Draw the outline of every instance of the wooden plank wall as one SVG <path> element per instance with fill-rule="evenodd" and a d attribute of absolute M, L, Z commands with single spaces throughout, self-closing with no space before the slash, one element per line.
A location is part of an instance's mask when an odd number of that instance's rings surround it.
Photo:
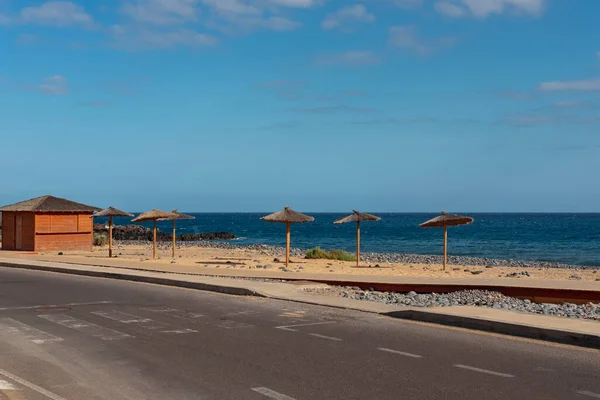
<path fill-rule="evenodd" d="M 35 247 L 35 241 L 36 237 L 35 232 L 35 214 L 28 212 L 17 213 L 22 219 L 22 244 L 19 250 L 30 251 L 34 251 Z"/>
<path fill-rule="evenodd" d="M 88 251 L 92 249 L 93 229 L 93 222 L 89 214 L 36 214 L 36 242 L 35 249 L 39 251 L 74 250 L 81 250 Z"/>
<path fill-rule="evenodd" d="M 15 234 L 14 230 L 15 222 L 15 212 L 3 212 L 2 233 L 2 249 L 7 250 L 14 250 L 15 240 L 14 234 Z"/>

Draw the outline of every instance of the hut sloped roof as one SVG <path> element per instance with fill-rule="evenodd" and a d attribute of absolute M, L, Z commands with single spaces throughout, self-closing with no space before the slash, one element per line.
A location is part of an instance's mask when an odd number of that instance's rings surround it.
<path fill-rule="evenodd" d="M 178 212 L 175 208 L 171 213 L 173 214 L 173 216 L 168 218 L 160 219 L 163 220 L 192 220 L 196 218 L 194 216 Z"/>
<path fill-rule="evenodd" d="M 62 198 L 55 197 L 50 195 L 46 195 L 9 205 L 0 208 L 0 212 L 52 212 L 75 213 L 91 213 L 100 210 L 99 208 L 75 202 Z"/>
<path fill-rule="evenodd" d="M 289 207 L 285 206 L 284 210 L 262 217 L 261 219 L 268 222 L 291 223 L 303 223 L 310 222 L 314 221 L 314 217 L 303 214 L 299 212 L 293 210 Z"/>
<path fill-rule="evenodd" d="M 472 223 L 475 220 L 471 217 L 453 214 L 449 214 L 444 211 L 441 215 L 425 222 L 419 225 L 419 227 L 424 228 L 438 227 L 453 226 L 464 225 Z"/>
<path fill-rule="evenodd" d="M 166 219 L 172 218 L 176 215 L 170 212 L 169 212 L 153 209 L 153 210 L 140 214 L 140 215 L 132 220 L 132 222 L 141 222 L 153 220 Z"/>
<path fill-rule="evenodd" d="M 98 212 L 93 215 L 95 217 L 133 217 L 133 214 L 117 209 L 111 206 L 103 210 Z"/>
<path fill-rule="evenodd" d="M 381 218 L 374 215 L 369 214 L 365 213 L 362 213 L 356 210 L 353 210 L 353 213 L 347 216 L 334 221 L 334 224 L 340 224 L 352 222 L 367 221 L 379 221 Z"/>

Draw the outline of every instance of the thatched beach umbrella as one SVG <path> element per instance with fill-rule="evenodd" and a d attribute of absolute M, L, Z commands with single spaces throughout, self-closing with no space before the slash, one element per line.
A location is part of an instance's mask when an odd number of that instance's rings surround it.
<path fill-rule="evenodd" d="M 285 223 L 286 225 L 286 267 L 290 266 L 289 265 L 290 249 L 290 228 L 291 224 L 296 223 L 305 223 L 314 221 L 314 217 L 310 216 L 297 212 L 286 206 L 283 211 L 278 212 L 262 217 L 261 219 L 268 222 Z"/>
<path fill-rule="evenodd" d="M 154 209 L 153 210 L 141 214 L 137 217 L 132 220 L 132 222 L 141 222 L 153 220 L 153 259 L 156 259 L 156 243 L 157 233 L 156 224 L 157 220 L 162 220 L 171 218 L 176 216 L 173 213 Z"/>
<path fill-rule="evenodd" d="M 466 216 L 462 216 L 454 214 L 449 214 L 445 211 L 442 211 L 442 215 L 434 218 L 419 225 L 419 227 L 424 228 L 444 228 L 444 244 L 443 267 L 444 271 L 446 270 L 447 258 L 447 230 L 448 226 L 456 226 L 470 224 L 475 220 L 473 218 Z"/>
<path fill-rule="evenodd" d="M 369 214 L 365 213 L 358 212 L 360 211 L 353 210 L 353 214 L 347 216 L 334 221 L 334 224 L 340 224 L 353 222 L 357 222 L 357 232 L 356 255 L 356 265 L 359 266 L 360 258 L 360 225 L 361 221 L 378 221 L 382 218 Z"/>
<path fill-rule="evenodd" d="M 174 209 L 172 212 L 173 216 L 169 218 L 165 218 L 164 220 L 172 220 L 172 257 L 175 258 L 176 236 L 176 221 L 179 220 L 191 220 L 196 218 L 193 216 L 181 213 Z"/>
<path fill-rule="evenodd" d="M 111 206 L 92 215 L 92 217 L 109 217 L 109 258 L 112 257 L 113 249 L 112 250 L 113 235 L 112 230 L 113 232 L 113 217 L 133 217 L 133 214 L 123 211 L 117 209 Z"/>

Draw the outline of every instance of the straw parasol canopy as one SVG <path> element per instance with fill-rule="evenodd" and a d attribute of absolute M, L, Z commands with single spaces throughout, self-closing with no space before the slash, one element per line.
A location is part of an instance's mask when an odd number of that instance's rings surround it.
<path fill-rule="evenodd" d="M 122 211 L 111 206 L 92 215 L 92 217 L 109 217 L 109 258 L 112 257 L 113 249 L 112 250 L 113 235 L 112 230 L 113 232 L 113 217 L 133 217 L 133 214 L 127 213 L 129 212 Z"/>
<path fill-rule="evenodd" d="M 163 220 L 173 218 L 177 215 L 170 212 L 168 212 L 154 209 L 152 210 L 141 214 L 132 220 L 132 222 L 143 222 L 153 220 L 153 258 L 156 259 L 156 220 Z"/>
<path fill-rule="evenodd" d="M 444 246 L 443 267 L 444 271 L 446 270 L 447 258 L 447 228 L 450 226 L 455 226 L 466 225 L 471 223 L 475 220 L 470 217 L 453 214 L 449 214 L 445 211 L 442 211 L 442 214 L 419 225 L 420 228 L 444 228 Z"/>
<path fill-rule="evenodd" d="M 278 212 L 262 217 L 261 216 L 261 220 L 273 223 L 286 223 L 286 267 L 290 266 L 289 265 L 290 251 L 290 228 L 291 224 L 296 223 L 306 223 L 314 221 L 314 217 L 306 215 L 293 210 L 287 206 L 282 211 Z"/>
<path fill-rule="evenodd" d="M 175 258 L 176 238 L 176 221 L 179 220 L 191 220 L 195 219 L 195 217 L 190 215 L 181 213 L 174 209 L 172 212 L 173 216 L 162 220 L 171 220 L 172 222 L 172 257 Z"/>
<path fill-rule="evenodd" d="M 360 225 L 361 221 L 378 221 L 382 218 L 369 214 L 360 212 L 353 209 L 353 213 L 347 216 L 334 221 L 334 224 L 340 224 L 347 223 L 356 222 L 357 226 L 357 237 L 356 260 L 356 265 L 359 266 L 360 260 Z"/>

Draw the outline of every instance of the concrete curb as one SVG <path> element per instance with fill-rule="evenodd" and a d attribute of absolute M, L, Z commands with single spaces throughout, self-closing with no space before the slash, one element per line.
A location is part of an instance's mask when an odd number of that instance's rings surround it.
<path fill-rule="evenodd" d="M 541 340 L 589 348 L 600 349 L 600 322 L 599 325 L 598 334 L 588 334 L 580 332 L 500 321 L 475 317 L 439 313 L 411 308 L 395 311 L 380 311 L 370 310 L 366 307 L 322 303 L 322 302 L 268 294 L 247 288 L 181 280 L 143 275 L 98 271 L 70 269 L 53 266 L 46 266 L 3 262 L 2 261 L 0 267 L 50 272 L 83 276 L 97 277 L 178 287 L 242 296 L 253 296 L 300 303 L 379 314 L 395 318 L 452 326 L 507 335 Z"/>
<path fill-rule="evenodd" d="M 503 321 L 498 321 L 472 317 L 442 314 L 411 309 L 412 310 L 398 311 L 383 314 L 391 317 L 458 327 L 474 330 L 489 332 L 512 336 L 528 338 L 588 348 L 600 349 L 600 322 L 599 325 L 599 331 L 597 335 L 555 329 L 551 328 L 511 323 Z"/>
<path fill-rule="evenodd" d="M 26 264 L 16 264 L 1 262 L 0 266 L 5 267 L 41 271 L 67 274 L 83 276 L 97 277 L 147 283 L 186 288 L 215 292 L 226 294 L 244 296 L 267 297 L 263 294 L 253 290 L 245 288 L 233 287 L 196 282 L 192 282 L 180 280 L 140 275 L 132 275 L 119 273 L 96 271 L 88 271 L 57 267 L 28 265 Z"/>

